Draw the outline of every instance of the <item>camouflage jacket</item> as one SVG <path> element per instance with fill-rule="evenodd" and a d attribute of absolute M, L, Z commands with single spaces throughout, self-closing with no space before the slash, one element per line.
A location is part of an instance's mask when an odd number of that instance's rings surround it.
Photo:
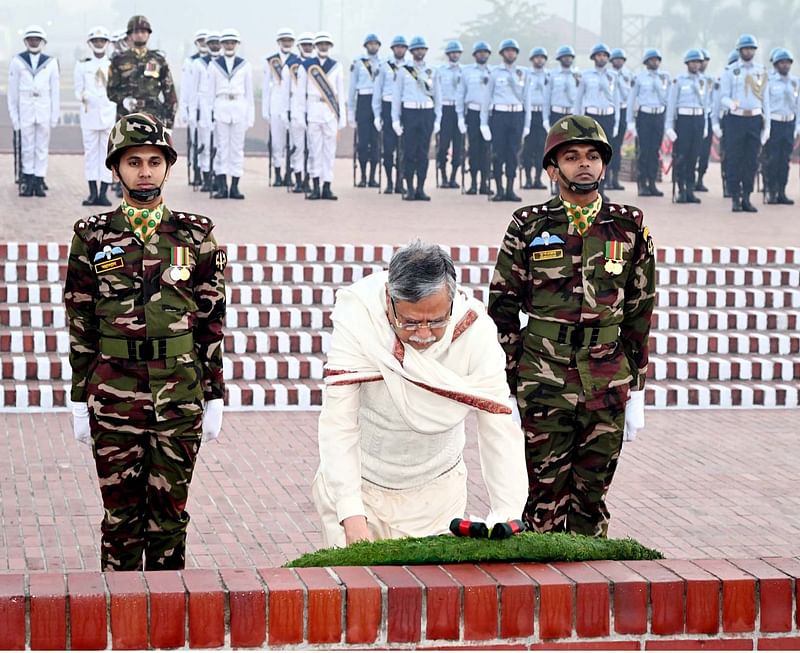
<path fill-rule="evenodd" d="M 548 203 L 524 207 L 514 212 L 503 241 L 491 283 L 488 312 L 497 325 L 500 341 L 507 356 L 507 379 L 513 395 L 524 381 L 555 386 L 563 385 L 569 365 L 577 366 L 587 407 L 593 409 L 627 401 L 628 390 L 643 390 L 648 363 L 648 346 L 651 316 L 655 305 L 655 260 L 653 243 L 640 210 L 635 207 L 615 204 L 603 205 L 593 224 L 582 238 L 569 222 L 560 198 L 555 196 Z M 618 341 L 575 348 L 552 339 L 541 337 L 520 326 L 520 312 L 527 313 L 530 320 L 564 324 L 619 328 Z M 622 258 L 618 267 L 608 265 L 609 242 Z M 520 369 L 525 371 L 525 379 L 521 378 Z"/>
<path fill-rule="evenodd" d="M 111 61 L 107 92 L 108 98 L 117 105 L 117 119 L 132 112 L 123 106 L 123 100 L 127 97 L 133 97 L 139 102 L 135 110 L 151 113 L 162 121 L 168 129 L 172 127 L 177 105 L 177 96 L 168 63 L 161 52 L 154 50 L 137 51 L 130 49 L 114 57 Z"/>
<path fill-rule="evenodd" d="M 109 358 L 100 354 L 100 337 L 135 339 L 171 337 L 191 333 L 195 342 L 191 361 L 199 361 L 200 375 L 191 382 L 202 387 L 197 390 L 197 401 L 223 397 L 222 343 L 226 300 L 224 270 L 227 260 L 225 252 L 218 247 L 212 234 L 213 224 L 208 218 L 186 213 L 174 213 L 167 209 L 158 228 L 145 245 L 135 236 L 121 208 L 80 220 L 75 224 L 69 257 L 64 296 L 69 323 L 73 401 L 87 401 L 91 377 L 99 359 Z M 126 361 L 129 365 L 148 366 L 153 397 L 167 384 L 167 394 L 175 394 L 175 379 L 164 379 L 163 361 Z M 189 273 L 176 281 L 172 273 L 173 256 L 176 251 L 184 255 Z M 101 379 L 112 386 L 114 379 Z M 195 362 L 193 375 L 198 376 Z"/>

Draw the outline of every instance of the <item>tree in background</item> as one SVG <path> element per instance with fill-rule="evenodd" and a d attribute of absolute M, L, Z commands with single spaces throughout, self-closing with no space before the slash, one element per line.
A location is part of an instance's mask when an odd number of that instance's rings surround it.
<path fill-rule="evenodd" d="M 664 36 L 664 42 L 668 51 L 675 53 L 682 53 L 689 48 L 698 47 L 712 48 L 725 53 L 732 49 L 741 31 L 753 31 L 752 19 L 747 15 L 747 11 L 741 3 L 729 0 L 723 0 L 713 3 L 694 0 L 664 0 L 661 16 L 653 18 L 648 27 L 655 33 L 661 32 Z"/>
<path fill-rule="evenodd" d="M 543 18 L 542 3 L 536 0 L 489 0 L 490 9 L 476 18 L 462 25 L 460 33 L 457 37 L 463 44 L 468 54 L 474 42 L 480 40 L 487 40 L 495 53 L 500 42 L 506 38 L 516 38 L 524 48 L 532 37 L 534 24 Z M 527 51 L 520 53 L 523 59 L 527 56 Z"/>

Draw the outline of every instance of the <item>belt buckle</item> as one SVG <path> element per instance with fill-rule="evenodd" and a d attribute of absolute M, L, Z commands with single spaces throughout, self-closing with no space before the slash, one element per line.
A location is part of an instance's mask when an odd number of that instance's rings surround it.
<path fill-rule="evenodd" d="M 144 360 L 149 361 L 153 360 L 154 356 L 154 351 L 153 340 L 149 339 L 144 339 L 139 346 L 138 350 L 138 356 L 139 360 Z"/>
<path fill-rule="evenodd" d="M 577 349 L 582 347 L 584 342 L 584 329 L 583 325 L 575 325 L 570 335 L 570 343 L 572 347 Z"/>

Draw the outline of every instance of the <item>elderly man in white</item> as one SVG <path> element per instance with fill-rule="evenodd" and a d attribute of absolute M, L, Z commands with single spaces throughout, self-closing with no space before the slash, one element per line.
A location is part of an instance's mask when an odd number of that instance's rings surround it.
<path fill-rule="evenodd" d="M 334 331 L 326 368 L 326 395 L 319 421 L 320 466 L 312 485 L 314 500 L 321 519 L 325 546 L 345 546 L 359 540 L 425 536 L 447 532 L 451 519 L 464 516 L 467 502 L 467 475 L 463 457 L 466 416 L 476 411 L 480 460 L 490 504 L 489 524 L 520 518 L 526 500 L 527 488 L 523 432 L 513 420 L 506 382 L 504 354 L 498 343 L 495 328 L 482 303 L 457 290 L 454 263 L 441 248 L 416 241 L 394 254 L 388 272 L 375 273 L 339 291 L 333 316 Z"/>

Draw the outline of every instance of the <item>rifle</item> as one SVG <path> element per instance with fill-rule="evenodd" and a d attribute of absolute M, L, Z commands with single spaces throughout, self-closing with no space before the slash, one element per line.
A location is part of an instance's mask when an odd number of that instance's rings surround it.
<path fill-rule="evenodd" d="M 398 136 L 395 151 L 396 163 L 395 161 L 396 176 L 400 183 L 399 185 L 401 193 L 404 189 L 404 173 L 403 169 L 404 161 L 404 157 L 403 140 L 402 136 Z M 395 187 L 397 192 L 398 183 Z"/>
<path fill-rule="evenodd" d="M 268 184 L 271 188 L 272 184 L 272 173 L 273 167 L 272 163 L 273 157 L 273 151 L 271 129 L 270 125 L 270 132 L 268 138 Z"/>
<path fill-rule="evenodd" d="M 193 144 L 191 128 L 187 125 L 186 130 L 187 154 L 186 160 L 187 166 L 187 181 L 190 186 L 193 186 L 192 171 L 192 160 Z"/>
<path fill-rule="evenodd" d="M 212 198 L 217 186 L 214 168 L 214 162 L 216 154 L 216 148 L 214 144 L 214 122 L 213 111 L 211 117 L 210 147 L 209 176 L 211 180 L 209 193 L 209 197 Z"/>
<path fill-rule="evenodd" d="M 286 183 L 286 192 L 289 193 L 292 191 L 292 185 L 291 181 L 292 177 L 292 170 L 291 159 L 294 149 L 291 145 L 291 135 L 290 131 L 291 117 L 291 112 L 287 112 L 286 133 L 286 163 L 285 167 L 286 171 L 286 175 L 284 179 L 288 178 L 290 183 Z"/>
<path fill-rule="evenodd" d="M 304 133 L 304 151 L 303 174 L 303 186 L 304 196 L 307 196 L 309 192 L 308 178 L 308 165 L 309 153 L 308 144 L 307 129 Z"/>
<path fill-rule="evenodd" d="M 382 158 L 383 140 L 382 135 L 380 131 L 377 132 L 378 136 L 377 140 L 378 142 L 378 154 L 377 161 L 376 165 L 378 166 L 378 194 L 382 194 L 382 171 L 383 167 L 382 162 Z"/>
<path fill-rule="evenodd" d="M 199 155 L 204 151 L 205 144 L 199 144 L 199 130 L 198 126 L 199 122 L 199 108 L 197 114 L 197 122 L 194 128 L 193 140 L 194 148 L 192 154 L 192 163 L 194 176 L 193 181 L 193 190 L 197 190 L 198 187 L 202 186 L 202 175 L 199 162 Z"/>
<path fill-rule="evenodd" d="M 352 156 L 353 174 L 353 187 L 357 186 L 356 178 L 357 180 L 357 159 L 358 137 L 358 129 L 357 127 L 353 129 L 353 152 Z"/>
<path fill-rule="evenodd" d="M 21 130 L 13 130 L 13 143 L 14 167 L 15 183 L 17 184 L 18 194 L 22 194 L 22 188 L 23 176 L 21 170 Z"/>
<path fill-rule="evenodd" d="M 440 172 L 439 161 L 440 135 L 438 132 L 435 136 L 435 174 L 436 188 L 440 188 Z"/>
<path fill-rule="evenodd" d="M 463 159 L 461 169 L 461 195 L 465 194 L 465 183 L 466 167 L 469 161 L 469 153 L 470 143 L 467 134 L 463 134 L 462 137 L 464 145 Z"/>

